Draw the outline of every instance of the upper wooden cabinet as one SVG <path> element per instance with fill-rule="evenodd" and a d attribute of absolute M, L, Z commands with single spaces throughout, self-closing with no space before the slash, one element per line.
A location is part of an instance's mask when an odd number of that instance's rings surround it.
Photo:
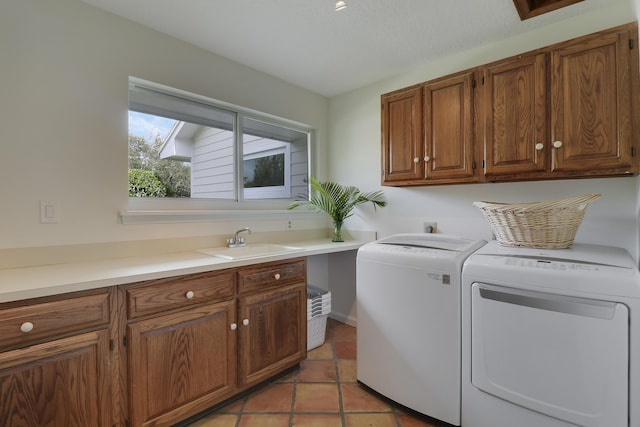
<path fill-rule="evenodd" d="M 554 172 L 565 172 L 581 174 L 616 174 L 637 172 L 632 155 L 633 148 L 631 115 L 632 109 L 632 92 L 638 93 L 638 81 L 632 87 L 632 51 L 634 66 L 638 63 L 637 50 L 630 43 L 632 36 L 629 28 L 584 38 L 553 50 L 551 54 L 551 118 L 552 168 Z"/>
<path fill-rule="evenodd" d="M 424 172 L 422 138 L 422 88 L 418 86 L 401 90 L 382 96 L 381 101 L 382 148 L 383 182 L 389 184 L 397 182 L 399 183 L 422 179 Z"/>
<path fill-rule="evenodd" d="M 383 183 L 389 185 L 418 185 L 430 183 L 466 182 L 474 180 L 473 160 L 473 71 L 432 81 L 421 85 L 381 96 L 382 125 Z"/>
<path fill-rule="evenodd" d="M 382 113 L 383 185 L 416 185 L 498 181 L 515 181 L 605 176 L 626 176 L 638 173 L 637 140 L 638 118 L 631 113 L 638 108 L 640 90 L 638 73 L 637 26 L 633 23 L 509 58 L 382 96 Z M 423 132 L 423 146 L 418 146 L 416 132 L 421 127 Z M 404 109 L 394 108 L 387 103 L 397 103 L 400 98 L 404 101 Z M 415 98 L 418 92 L 422 92 L 423 102 L 419 105 Z M 412 173 L 400 174 L 398 164 Z M 414 165 L 409 164 L 412 154 Z"/>
<path fill-rule="evenodd" d="M 424 111 L 423 125 L 424 129 L 424 155 L 421 159 L 424 163 L 425 179 L 442 183 L 453 182 L 468 182 L 474 180 L 473 131 L 473 118 L 472 114 L 474 73 L 470 72 L 435 81 L 425 85 L 423 89 L 424 99 L 423 105 Z"/>
<path fill-rule="evenodd" d="M 490 177 L 507 174 L 542 173 L 547 171 L 549 162 L 543 147 L 549 140 L 547 113 L 547 56 L 542 53 L 487 66 L 484 71 L 484 106 L 485 176 Z"/>

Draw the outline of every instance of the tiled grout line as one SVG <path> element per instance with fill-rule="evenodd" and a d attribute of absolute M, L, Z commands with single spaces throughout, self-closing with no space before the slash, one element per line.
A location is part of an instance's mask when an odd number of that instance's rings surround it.
<path fill-rule="evenodd" d="M 332 327 L 330 339 L 332 350 L 333 361 L 336 377 L 336 384 L 338 392 L 339 408 L 339 414 L 341 419 L 342 427 L 347 427 L 342 394 L 341 379 L 339 369 L 339 360 L 337 356 L 337 352 L 335 343 L 334 338 L 334 331 Z M 329 330 L 329 326 L 327 326 L 327 331 Z"/>
<path fill-rule="evenodd" d="M 293 386 L 291 404 L 289 422 L 289 427 L 294 427 L 295 412 L 295 408 L 297 388 L 298 383 L 297 378 L 301 368 L 300 368 L 293 373 L 292 378 L 292 382 Z"/>

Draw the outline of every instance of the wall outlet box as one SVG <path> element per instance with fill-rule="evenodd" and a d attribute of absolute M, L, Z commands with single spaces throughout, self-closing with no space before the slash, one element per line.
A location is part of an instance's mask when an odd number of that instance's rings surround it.
<path fill-rule="evenodd" d="M 423 223 L 423 232 L 426 233 L 436 233 L 437 231 L 437 224 L 438 223 L 429 221 Z"/>

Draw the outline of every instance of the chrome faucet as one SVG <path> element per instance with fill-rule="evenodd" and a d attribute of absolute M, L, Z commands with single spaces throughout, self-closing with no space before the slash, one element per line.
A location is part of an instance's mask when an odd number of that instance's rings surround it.
<path fill-rule="evenodd" d="M 239 237 L 239 234 L 243 232 L 248 232 L 246 233 L 251 234 L 251 230 L 248 226 L 237 231 L 236 232 L 234 237 L 230 238 L 227 239 L 227 244 L 229 248 L 239 247 L 246 246 L 246 242 L 244 237 Z"/>

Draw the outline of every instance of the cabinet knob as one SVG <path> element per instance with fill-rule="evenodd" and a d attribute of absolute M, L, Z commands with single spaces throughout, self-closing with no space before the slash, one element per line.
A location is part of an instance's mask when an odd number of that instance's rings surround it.
<path fill-rule="evenodd" d="M 278 273 L 277 272 L 274 276 L 275 280 L 279 280 L 281 277 L 282 276 Z"/>
<path fill-rule="evenodd" d="M 558 148 L 562 147 L 563 144 L 562 141 L 561 141 L 558 140 L 553 142 L 553 146 L 554 148 Z"/>
<path fill-rule="evenodd" d="M 429 162 L 430 161 L 430 157 L 429 156 L 425 156 L 424 159 L 425 162 Z"/>
<path fill-rule="evenodd" d="M 249 323 L 249 319 L 247 318 L 245 318 L 242 322 L 244 326 L 247 326 Z"/>
<path fill-rule="evenodd" d="M 538 151 L 540 151 L 544 148 L 544 144 L 540 143 L 538 143 L 535 145 L 535 149 Z"/>
<path fill-rule="evenodd" d="M 33 323 L 29 322 L 26 322 L 21 325 L 20 329 L 23 333 L 27 333 L 33 330 L 34 326 Z"/>
<path fill-rule="evenodd" d="M 187 291 L 185 295 L 187 299 L 192 299 L 194 296 L 195 295 L 193 291 Z"/>
<path fill-rule="evenodd" d="M 415 164 L 416 162 L 416 164 L 420 161 L 418 157 L 415 157 L 413 160 Z"/>
<path fill-rule="evenodd" d="M 230 326 L 230 329 L 233 331 L 237 329 L 237 325 L 236 323 L 232 323 Z"/>

